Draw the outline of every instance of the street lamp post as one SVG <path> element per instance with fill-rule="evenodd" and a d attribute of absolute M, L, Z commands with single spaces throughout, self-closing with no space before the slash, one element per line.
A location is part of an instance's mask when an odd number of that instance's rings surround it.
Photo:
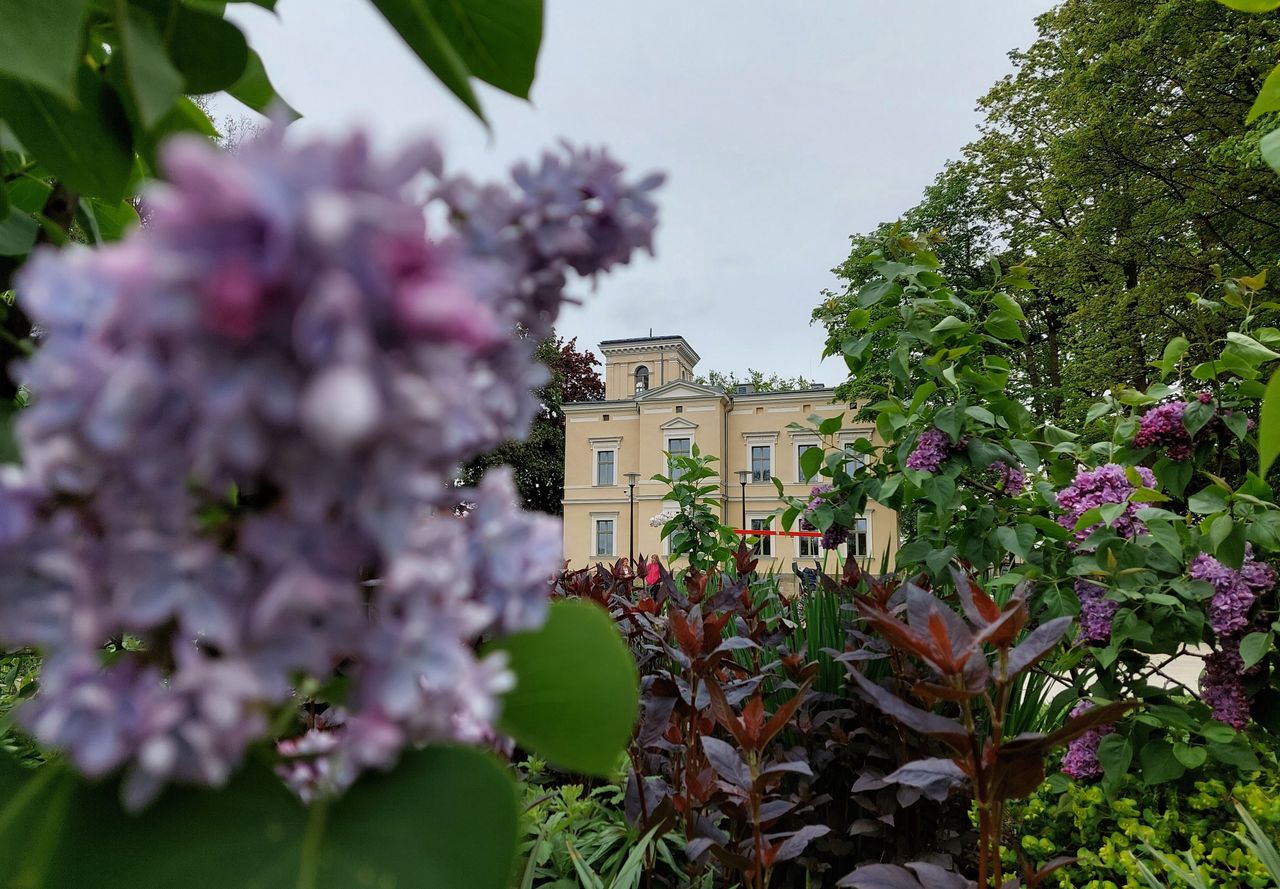
<path fill-rule="evenodd" d="M 751 470 L 739 470 L 737 473 L 741 488 L 741 521 L 743 531 L 748 530 L 747 525 L 745 492 L 747 483 L 751 475 Z"/>
<path fill-rule="evenodd" d="M 634 551 L 634 492 L 635 486 L 639 477 L 639 473 L 635 472 L 630 472 L 625 474 L 628 480 L 629 498 L 629 559 L 632 567 L 634 567 L 635 556 Z"/>

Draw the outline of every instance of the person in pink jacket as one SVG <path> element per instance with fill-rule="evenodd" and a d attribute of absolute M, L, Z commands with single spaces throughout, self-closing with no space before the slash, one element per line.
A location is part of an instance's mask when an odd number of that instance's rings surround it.
<path fill-rule="evenodd" d="M 655 594 L 657 586 L 661 579 L 661 573 L 658 556 L 652 553 L 648 558 L 644 575 L 644 581 L 651 596 Z"/>

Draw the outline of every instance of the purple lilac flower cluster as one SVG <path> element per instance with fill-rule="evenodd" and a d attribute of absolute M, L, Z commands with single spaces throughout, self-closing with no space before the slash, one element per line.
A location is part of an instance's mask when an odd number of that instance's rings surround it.
<path fill-rule="evenodd" d="M 951 437 L 943 430 L 934 426 L 921 433 L 912 452 L 908 457 L 905 464 L 907 469 L 935 473 L 958 445 L 953 443 Z"/>
<path fill-rule="evenodd" d="M 1126 474 L 1125 468 L 1117 464 L 1106 464 L 1092 470 L 1081 470 L 1070 485 L 1058 492 L 1058 505 L 1064 514 L 1058 517 L 1058 523 L 1068 530 L 1074 529 L 1081 516 L 1091 509 L 1108 504 L 1123 503 L 1137 489 Z M 1121 537 L 1132 538 L 1144 529 L 1142 522 L 1134 516 L 1142 504 L 1129 502 L 1124 512 L 1116 518 L 1111 527 Z M 1151 470 L 1138 466 L 1136 470 L 1144 487 L 1154 488 L 1157 482 Z M 1103 524 L 1098 523 L 1075 532 L 1075 545 L 1079 544 Z"/>
<path fill-rule="evenodd" d="M 824 504 L 834 507 L 839 506 L 841 501 L 832 499 L 831 495 L 834 489 L 831 485 L 819 485 L 811 487 L 810 498 L 801 517 L 801 529 L 808 531 L 817 530 L 816 525 L 812 523 L 808 517 L 815 509 Z M 823 534 L 822 541 L 823 548 L 833 550 L 848 542 L 850 533 L 849 529 L 833 523 Z"/>
<path fill-rule="evenodd" d="M 1134 447 L 1163 447 L 1170 458 L 1178 461 L 1190 459 L 1194 452 L 1194 440 L 1184 424 L 1185 410 L 1196 402 L 1175 401 L 1162 404 L 1146 412 L 1139 420 L 1139 426 L 1133 440 Z M 1220 417 L 1216 412 L 1202 429 L 1222 428 L 1221 416 L 1230 416 L 1233 412 L 1229 410 L 1223 410 Z M 1198 404 L 1211 404 L 1212 396 L 1208 393 L 1199 393 L 1196 397 Z M 1256 425 L 1250 418 L 1246 424 L 1250 430 Z"/>
<path fill-rule="evenodd" d="M 1242 681 L 1243 663 L 1237 646 L 1210 652 L 1204 659 L 1204 670 L 1200 678 L 1200 691 L 1203 702 L 1211 708 L 1213 718 L 1240 730 L 1244 729 L 1249 719 L 1249 701 Z"/>
<path fill-rule="evenodd" d="M 1074 587 L 1081 608 L 1079 640 L 1091 644 L 1105 644 L 1110 641 L 1112 633 L 1112 622 L 1120 603 L 1105 598 L 1107 591 L 1104 586 L 1077 577 Z"/>
<path fill-rule="evenodd" d="M 1012 466 L 1001 460 L 997 460 L 992 462 L 989 468 L 995 475 L 999 486 L 1002 491 L 1012 494 L 1020 494 L 1026 487 L 1027 476 L 1023 469 L 1017 466 Z"/>
<path fill-rule="evenodd" d="M 1257 561 L 1253 556 L 1252 548 L 1248 545 L 1244 561 L 1239 571 L 1230 568 L 1208 554 L 1201 553 L 1192 561 L 1188 573 L 1191 578 L 1209 583 L 1215 589 L 1210 602 L 1210 622 L 1215 634 L 1222 638 L 1237 636 L 1243 633 L 1249 625 L 1249 612 L 1258 596 L 1274 588 L 1276 580 L 1275 570 L 1265 563 Z"/>
<path fill-rule="evenodd" d="M 1103 737 L 1114 732 L 1114 727 L 1108 723 L 1089 730 L 1071 742 L 1061 764 L 1062 772 L 1077 780 L 1096 780 L 1103 776 L 1104 770 L 1098 758 L 1099 746 Z M 1074 718 L 1094 708 L 1090 701 L 1082 701 L 1070 712 L 1070 717 Z"/>
<path fill-rule="evenodd" d="M 41 346 L 22 374 L 34 400 L 16 424 L 26 470 L 0 478 L 0 642 L 38 647 L 45 656 L 40 693 L 19 712 L 24 725 L 92 777 L 126 767 L 126 802 L 142 806 L 169 781 L 221 785 L 303 677 L 322 686 L 340 665 L 349 685 L 339 732 L 293 742 L 317 775 L 340 788 L 363 768 L 389 766 L 407 744 L 481 736 L 514 678 L 501 656 L 476 657 L 480 636 L 536 627 L 546 611 L 547 579 L 560 568 L 560 525 L 520 511 L 509 472 L 490 473 L 474 491 L 454 487 L 455 466 L 509 439 L 522 437 L 538 407 L 531 391 L 546 379 L 532 346 L 555 318 L 570 272 L 595 276 L 652 244 L 655 177 L 632 185 L 607 155 L 569 150 L 514 172 L 515 188 L 444 176 L 440 151 L 426 142 L 387 162 L 376 162 L 363 138 L 286 147 L 275 132 L 229 156 L 198 140 L 172 141 L 162 155 L 171 184 L 152 197 L 152 222 L 115 247 L 37 252 L 18 281 L 18 301 L 43 333 Z M 423 203 L 408 197 L 409 185 L 425 172 L 439 183 L 429 200 L 445 205 L 453 231 L 427 232 Z M 102 645 L 123 637 L 139 643 L 103 666 Z M 233 518 L 210 525 L 210 509 Z"/>
<path fill-rule="evenodd" d="M 1205 668 L 1200 678 L 1201 697 L 1212 709 L 1214 718 L 1238 728 L 1243 728 L 1248 719 L 1249 709 L 1243 682 L 1243 661 L 1239 653 L 1240 641 L 1251 626 L 1250 612 L 1258 597 L 1272 590 L 1276 586 L 1277 574 L 1271 566 L 1255 559 L 1251 545 L 1247 545 L 1244 559 L 1240 570 L 1233 570 L 1208 554 L 1200 553 L 1192 562 L 1188 572 L 1191 578 L 1209 583 L 1214 590 L 1210 603 L 1210 624 L 1216 636 L 1217 649 L 1205 657 Z"/>

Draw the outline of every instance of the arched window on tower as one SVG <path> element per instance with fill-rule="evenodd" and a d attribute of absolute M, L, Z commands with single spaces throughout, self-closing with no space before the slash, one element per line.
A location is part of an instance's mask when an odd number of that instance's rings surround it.
<path fill-rule="evenodd" d="M 635 381 L 635 393 L 638 394 L 645 392 L 649 387 L 649 371 L 647 366 L 641 365 L 636 368 L 634 373 Z"/>

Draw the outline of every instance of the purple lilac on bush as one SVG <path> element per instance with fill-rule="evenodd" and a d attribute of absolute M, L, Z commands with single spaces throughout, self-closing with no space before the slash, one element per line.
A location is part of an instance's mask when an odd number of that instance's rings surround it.
<path fill-rule="evenodd" d="M 1078 577 L 1074 586 L 1081 608 L 1079 640 L 1092 644 L 1105 644 L 1110 641 L 1112 633 L 1112 621 L 1119 607 L 1119 603 L 1105 598 L 1107 588 Z"/>
<path fill-rule="evenodd" d="M 1124 467 L 1117 464 L 1107 464 L 1091 470 L 1081 470 L 1071 484 L 1057 493 L 1058 505 L 1064 514 L 1058 517 L 1058 523 L 1068 530 L 1074 529 L 1081 516 L 1091 509 L 1108 504 L 1123 503 L 1136 489 L 1127 476 Z M 1144 529 L 1142 522 L 1134 516 L 1143 504 L 1130 502 L 1110 526 L 1119 536 L 1133 538 Z M 1150 488 L 1157 486 L 1154 474 L 1146 467 L 1135 467 L 1143 486 Z M 1075 541 L 1077 545 L 1103 524 L 1100 522 L 1075 532 Z"/>
<path fill-rule="evenodd" d="M 45 657 L 40 693 L 19 711 L 23 724 L 93 777 L 126 767 L 125 797 L 133 808 L 144 804 L 169 780 L 221 785 L 303 675 L 323 684 L 341 663 L 348 685 L 341 733 L 322 743 L 305 736 L 294 744 L 317 777 L 339 788 L 363 768 L 389 766 L 404 746 L 437 739 L 472 740 L 483 735 L 513 679 L 501 656 L 476 657 L 480 636 L 536 627 L 546 611 L 547 579 L 560 568 L 559 523 L 520 512 L 509 472 L 490 473 L 474 491 L 454 488 L 455 466 L 505 440 L 522 437 L 538 407 L 531 391 L 546 379 L 531 350 L 555 318 L 569 273 L 596 275 L 652 244 L 655 177 L 631 185 L 606 155 L 568 150 L 514 172 L 515 188 L 443 179 L 432 199 L 445 204 L 454 230 L 428 233 L 422 205 L 406 193 L 420 174 L 443 176 L 441 153 L 427 142 L 386 163 L 374 161 L 363 138 L 285 147 L 277 132 L 229 156 L 197 140 L 175 140 L 162 153 L 171 184 L 152 198 L 152 222 L 115 247 L 37 251 L 18 280 L 18 301 L 42 332 L 42 346 L 21 372 L 34 401 L 16 422 L 27 469 L 0 478 L 0 627 L 3 643 L 38 647 Z M 102 646 L 113 637 L 142 643 L 103 666 Z M 235 520 L 213 529 L 199 517 L 211 508 L 236 510 Z"/>
<path fill-rule="evenodd" d="M 801 529 L 808 531 L 818 530 L 808 517 L 820 506 L 826 504 L 834 507 L 839 505 L 839 501 L 833 501 L 830 495 L 834 489 L 831 485 L 816 485 L 811 488 L 809 501 L 801 518 Z M 849 541 L 849 529 L 834 523 L 823 533 L 822 542 L 822 547 L 829 550 L 833 550 Z"/>
<path fill-rule="evenodd" d="M 1114 732 L 1114 725 L 1105 724 L 1088 731 L 1071 742 L 1061 764 L 1061 768 L 1064 773 L 1079 781 L 1097 780 L 1103 776 L 1104 770 L 1098 758 L 1099 745 L 1103 737 Z M 1092 709 L 1094 705 L 1088 701 L 1082 701 L 1073 708 L 1069 718 L 1074 718 Z"/>
<path fill-rule="evenodd" d="M 1203 700 L 1212 710 L 1212 717 L 1239 730 L 1245 728 L 1249 718 L 1249 703 L 1243 683 L 1243 661 L 1236 646 L 1210 652 L 1204 659 L 1204 670 L 1200 678 L 1200 689 Z"/>
<path fill-rule="evenodd" d="M 904 463 L 907 469 L 929 472 L 936 472 L 951 453 L 954 447 L 950 436 L 935 425 L 923 431 L 917 440 L 915 448 Z"/>
<path fill-rule="evenodd" d="M 1275 586 L 1276 574 L 1271 566 L 1255 560 L 1251 546 L 1246 549 L 1244 561 L 1239 571 L 1230 568 L 1206 553 L 1197 554 L 1188 571 L 1190 578 L 1210 583 L 1214 590 L 1210 603 L 1210 623 L 1215 633 L 1221 638 L 1236 636 L 1243 633 L 1249 625 L 1249 613 L 1258 596 L 1269 591 Z"/>
<path fill-rule="evenodd" d="M 1000 489 L 1006 493 L 1017 494 L 1022 492 L 1026 485 L 1026 474 L 1021 467 L 1010 465 L 1001 460 L 995 460 L 989 467 L 996 475 Z"/>

